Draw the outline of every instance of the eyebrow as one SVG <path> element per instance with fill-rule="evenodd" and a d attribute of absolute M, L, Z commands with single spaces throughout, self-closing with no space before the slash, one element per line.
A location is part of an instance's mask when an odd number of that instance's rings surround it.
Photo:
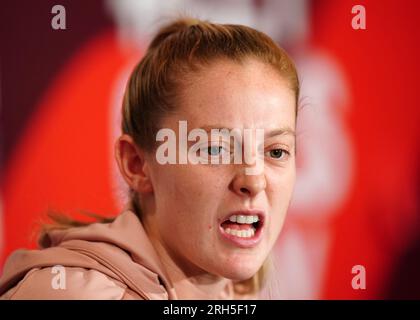
<path fill-rule="evenodd" d="M 294 130 L 288 126 L 284 126 L 284 127 L 277 128 L 269 131 L 270 132 L 265 132 L 265 138 L 268 138 L 279 135 L 290 135 L 296 138 L 296 134 Z M 237 128 L 232 128 L 220 125 L 205 125 L 207 126 L 202 126 L 198 128 L 205 130 L 206 132 L 210 132 L 212 129 L 223 130 L 221 129 L 226 129 L 230 131 L 234 129 L 239 129 Z"/>
<path fill-rule="evenodd" d="M 294 137 L 296 137 L 296 133 L 295 132 L 292 128 L 288 127 L 283 127 L 281 128 L 275 129 L 266 134 L 266 137 L 271 137 L 279 135 L 290 135 Z"/>

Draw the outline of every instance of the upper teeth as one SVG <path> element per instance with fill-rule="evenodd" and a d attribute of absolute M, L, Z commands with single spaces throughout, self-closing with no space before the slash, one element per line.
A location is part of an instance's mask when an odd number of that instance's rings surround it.
<path fill-rule="evenodd" d="M 242 224 L 251 224 L 259 221 L 259 219 L 257 215 L 233 215 L 229 217 L 230 222 L 234 222 Z"/>

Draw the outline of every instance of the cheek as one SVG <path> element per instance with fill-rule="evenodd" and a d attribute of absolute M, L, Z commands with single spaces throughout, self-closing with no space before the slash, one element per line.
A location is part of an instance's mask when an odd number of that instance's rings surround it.
<path fill-rule="evenodd" d="M 192 190 L 200 192 L 200 180 L 191 171 L 180 165 L 172 165 L 169 164 L 165 165 L 158 165 L 155 169 L 152 181 L 155 193 L 156 201 L 158 202 L 170 199 L 181 197 L 190 193 Z"/>
<path fill-rule="evenodd" d="M 209 165 L 184 165 L 186 166 L 175 168 L 172 173 L 171 177 L 174 188 L 179 194 L 197 202 L 201 202 L 203 201 L 216 203 L 219 199 L 226 191 L 229 185 L 228 178 L 225 171 L 226 171 L 227 166 L 222 166 L 216 167 Z"/>
<path fill-rule="evenodd" d="M 189 225 L 197 226 L 203 224 L 207 229 L 217 213 L 218 205 L 222 200 L 226 192 L 227 185 L 224 182 L 221 172 L 214 172 L 218 170 L 211 170 L 210 166 L 186 165 L 180 166 L 174 165 L 170 167 L 162 167 L 157 173 L 154 183 L 155 195 L 155 201 L 157 206 L 157 210 L 163 215 L 170 215 L 169 219 L 178 224 L 181 220 L 184 226 Z M 175 222 L 173 216 L 177 217 Z"/>
<path fill-rule="evenodd" d="M 266 191 L 269 202 L 283 201 L 290 200 L 292 195 L 296 179 L 296 171 L 294 162 L 291 162 L 289 166 L 285 168 L 272 168 L 265 171 L 266 175 L 267 187 Z"/>
<path fill-rule="evenodd" d="M 286 173 L 276 175 L 272 174 L 270 179 L 267 184 L 267 196 L 270 208 L 272 215 L 272 228 L 280 230 L 282 226 L 283 221 L 287 213 L 288 208 L 292 197 L 295 181 L 295 170 L 291 170 Z"/>

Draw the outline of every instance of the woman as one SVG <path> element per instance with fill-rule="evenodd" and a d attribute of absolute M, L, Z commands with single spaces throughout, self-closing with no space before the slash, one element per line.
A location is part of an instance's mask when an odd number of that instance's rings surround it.
<path fill-rule="evenodd" d="M 295 134 L 299 85 L 295 66 L 286 53 L 264 34 L 246 26 L 217 24 L 191 19 L 180 19 L 162 28 L 152 41 L 145 55 L 133 72 L 126 89 L 122 111 L 122 134 L 115 144 L 115 155 L 121 174 L 129 187 L 131 200 L 115 220 L 71 227 L 59 226 L 47 229 L 40 238 L 41 250 L 18 250 L 9 257 L 0 280 L 0 295 L 5 299 L 217 299 L 255 298 L 262 287 L 267 259 L 280 232 L 292 194 L 295 178 Z M 224 129 L 234 134 L 213 138 L 211 129 Z M 252 161 L 219 161 L 239 154 Z M 171 134 L 162 139 L 162 129 L 175 134 L 175 145 L 169 143 Z M 189 132 L 187 138 L 183 137 L 181 125 L 187 124 Z M 254 137 L 258 130 L 263 130 L 263 140 Z M 228 144 L 239 134 L 234 149 Z M 264 160 L 263 169 L 255 170 L 260 160 Z M 245 129 L 252 133 L 247 141 Z M 176 162 L 165 162 L 169 157 Z"/>

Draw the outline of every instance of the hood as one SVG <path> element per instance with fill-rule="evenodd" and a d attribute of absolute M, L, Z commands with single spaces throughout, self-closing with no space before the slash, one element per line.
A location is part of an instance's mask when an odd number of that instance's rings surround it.
<path fill-rule="evenodd" d="M 57 229 L 49 231 L 47 235 L 52 243 L 50 247 L 40 250 L 17 250 L 9 257 L 5 264 L 2 277 L 0 279 L 0 295 L 15 286 L 25 275 L 29 271 L 34 268 L 41 268 L 59 265 L 70 267 L 78 267 L 97 270 L 115 279 L 124 283 L 132 290 L 145 299 L 176 299 L 176 293 L 156 252 L 146 233 L 140 220 L 130 206 L 126 205 L 121 214 L 112 223 L 96 223 L 86 226 L 61 230 Z"/>

